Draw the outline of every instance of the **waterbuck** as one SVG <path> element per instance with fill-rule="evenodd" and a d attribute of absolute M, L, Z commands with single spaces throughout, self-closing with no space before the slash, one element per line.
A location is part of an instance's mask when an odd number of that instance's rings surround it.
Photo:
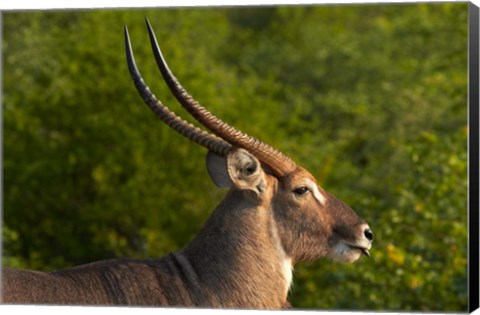
<path fill-rule="evenodd" d="M 208 149 L 207 169 L 216 186 L 230 189 L 193 240 L 182 250 L 154 260 L 118 259 L 95 262 L 69 269 L 49 273 L 5 268 L 3 272 L 3 303 L 110 305 L 156 305 L 190 307 L 194 306 L 232 308 L 276 309 L 288 307 L 287 295 L 292 282 L 292 271 L 296 262 L 326 258 L 345 263 L 357 260 L 363 254 L 368 256 L 374 236 L 366 222 L 357 216 L 353 210 L 319 186 L 313 176 L 287 156 L 270 146 L 237 130 L 213 115 L 193 99 L 180 84 L 169 69 L 158 46 L 152 27 L 147 19 L 148 32 L 156 61 L 164 79 L 179 102 L 198 122 L 211 132 L 204 131 L 184 121 L 162 104 L 148 88 L 135 64 L 127 28 L 124 29 L 127 63 L 133 83 L 144 101 L 163 122 L 187 138 Z"/>

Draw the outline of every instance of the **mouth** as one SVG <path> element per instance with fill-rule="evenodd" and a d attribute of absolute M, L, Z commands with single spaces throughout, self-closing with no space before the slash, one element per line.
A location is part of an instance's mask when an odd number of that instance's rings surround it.
<path fill-rule="evenodd" d="M 364 247 L 357 246 L 351 245 L 349 244 L 348 246 L 352 249 L 361 251 L 361 253 L 369 258 L 370 258 L 370 254 L 369 249 L 368 249 Z"/>

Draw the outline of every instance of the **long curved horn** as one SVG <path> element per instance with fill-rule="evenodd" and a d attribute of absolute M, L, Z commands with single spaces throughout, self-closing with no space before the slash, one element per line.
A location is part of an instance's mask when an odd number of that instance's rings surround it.
<path fill-rule="evenodd" d="M 130 74 L 136 88 L 144 101 L 156 115 L 170 127 L 182 135 L 198 144 L 219 155 L 225 156 L 232 147 L 229 143 L 196 127 L 177 116 L 176 114 L 171 111 L 156 98 L 144 81 L 136 65 L 127 28 L 125 25 L 124 31 L 127 62 Z"/>
<path fill-rule="evenodd" d="M 167 84 L 174 95 L 182 105 L 195 119 L 212 132 L 234 146 L 242 147 L 248 150 L 269 167 L 275 175 L 282 176 L 292 171 L 297 168 L 295 162 L 281 152 L 266 144 L 234 128 L 212 114 L 202 106 L 186 91 L 173 74 L 169 68 L 161 52 L 152 27 L 147 18 L 146 20 L 152 49 L 158 66 Z"/>

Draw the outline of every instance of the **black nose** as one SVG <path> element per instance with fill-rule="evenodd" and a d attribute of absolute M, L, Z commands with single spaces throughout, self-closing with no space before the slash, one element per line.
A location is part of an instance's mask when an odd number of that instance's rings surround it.
<path fill-rule="evenodd" d="M 365 228 L 364 234 L 366 238 L 370 241 L 373 241 L 373 232 L 369 229 L 371 228 L 367 228 L 366 230 Z"/>

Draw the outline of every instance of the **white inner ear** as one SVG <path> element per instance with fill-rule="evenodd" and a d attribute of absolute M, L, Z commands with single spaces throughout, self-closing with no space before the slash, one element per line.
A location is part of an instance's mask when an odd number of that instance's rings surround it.
<path fill-rule="evenodd" d="M 207 170 L 211 178 L 216 185 L 221 188 L 229 188 L 233 186 L 233 184 L 228 174 L 226 158 L 218 155 L 210 151 L 209 151 L 206 157 L 206 162 Z"/>

